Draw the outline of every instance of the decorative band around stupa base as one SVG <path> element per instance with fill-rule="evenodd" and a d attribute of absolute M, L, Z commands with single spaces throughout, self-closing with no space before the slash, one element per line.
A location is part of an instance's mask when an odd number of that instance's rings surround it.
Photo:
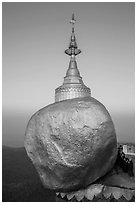
<path fill-rule="evenodd" d="M 57 88 L 55 91 L 55 102 L 62 101 L 62 100 L 66 100 L 75 98 L 84 97 L 89 97 L 91 96 L 91 92 L 89 88 L 85 86 L 81 87 L 62 87 L 64 86 Z"/>

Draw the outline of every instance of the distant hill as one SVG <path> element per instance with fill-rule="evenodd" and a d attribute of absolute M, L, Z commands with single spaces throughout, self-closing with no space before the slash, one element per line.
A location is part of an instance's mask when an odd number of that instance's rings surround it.
<path fill-rule="evenodd" d="M 30 202 L 41 201 L 46 202 L 55 201 L 55 193 L 49 190 L 44 188 L 42 185 L 38 175 L 33 165 L 27 155 L 24 147 L 19 148 L 15 148 L 4 146 L 3 145 L 2 152 L 2 201 L 5 202 Z"/>
<path fill-rule="evenodd" d="M 22 182 L 30 180 L 28 181 L 32 181 L 38 182 L 39 180 L 39 178 L 35 169 L 31 161 L 28 157 L 24 147 L 19 148 L 15 148 L 3 146 L 2 157 L 3 175 L 3 182 L 5 183 Z"/>

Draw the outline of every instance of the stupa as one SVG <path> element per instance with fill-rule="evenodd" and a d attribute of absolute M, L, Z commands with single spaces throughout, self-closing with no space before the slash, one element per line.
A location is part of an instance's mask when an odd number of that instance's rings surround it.
<path fill-rule="evenodd" d="M 70 41 L 69 48 L 65 50 L 65 53 L 70 56 L 70 60 L 69 67 L 64 78 L 64 80 L 63 85 L 62 85 L 55 89 L 55 102 L 56 102 L 69 99 L 81 97 L 86 97 L 91 96 L 91 93 L 90 88 L 84 85 L 82 78 L 80 75 L 80 73 L 77 67 L 76 57 L 75 56 L 81 53 L 81 50 L 79 49 L 78 48 L 74 31 L 74 25 L 76 21 L 73 14 L 70 22 L 72 25 L 72 30 L 71 37 Z"/>

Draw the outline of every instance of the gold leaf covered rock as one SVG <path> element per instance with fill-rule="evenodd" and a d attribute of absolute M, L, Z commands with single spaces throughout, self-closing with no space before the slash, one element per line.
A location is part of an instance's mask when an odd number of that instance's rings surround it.
<path fill-rule="evenodd" d="M 107 173 L 114 165 L 117 155 L 117 143 L 115 131 L 113 123 L 109 114 L 105 107 L 97 100 L 91 97 L 87 97 L 83 98 L 77 98 L 54 103 L 40 110 L 33 115 L 28 124 L 26 132 L 25 145 L 26 150 L 29 156 L 37 170 L 44 186 L 47 188 L 63 192 L 67 192 L 85 187 Z"/>

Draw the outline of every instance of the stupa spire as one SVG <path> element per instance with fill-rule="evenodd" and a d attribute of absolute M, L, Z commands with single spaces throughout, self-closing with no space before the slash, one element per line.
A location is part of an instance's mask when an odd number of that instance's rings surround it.
<path fill-rule="evenodd" d="M 75 57 L 77 55 L 81 53 L 81 50 L 77 48 L 76 37 L 75 38 L 74 26 L 76 21 L 74 17 L 74 14 L 72 14 L 72 20 L 71 18 L 70 22 L 72 26 L 72 30 L 71 37 L 70 41 L 69 48 L 65 50 L 65 53 L 71 56 L 71 57 Z"/>
<path fill-rule="evenodd" d="M 80 73 L 77 67 L 75 56 L 81 53 L 81 50 L 79 49 L 78 48 L 76 40 L 74 26 L 76 21 L 73 13 L 70 22 L 72 26 L 72 31 L 69 45 L 68 49 L 65 50 L 65 53 L 70 56 L 70 60 L 68 69 L 64 78 L 64 80 L 63 85 L 55 89 L 55 102 L 65 100 L 74 98 L 90 96 L 91 94 L 90 89 L 84 85 L 84 84 L 80 75 Z"/>

